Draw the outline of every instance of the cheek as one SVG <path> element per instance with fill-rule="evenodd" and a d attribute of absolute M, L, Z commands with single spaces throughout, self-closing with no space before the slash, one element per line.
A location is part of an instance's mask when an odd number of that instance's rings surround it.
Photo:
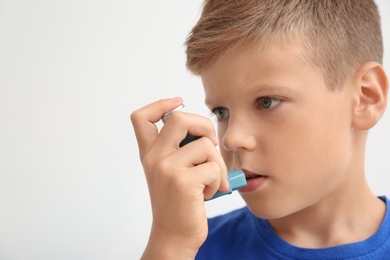
<path fill-rule="evenodd" d="M 291 169 L 291 175 L 299 176 L 305 178 L 310 174 L 310 179 L 317 178 L 321 179 L 324 176 L 338 172 L 347 159 L 348 151 L 350 142 L 348 134 L 348 128 L 345 120 L 339 116 L 335 116 L 330 113 L 319 112 L 308 117 L 292 118 L 289 122 L 288 131 L 279 135 L 278 146 L 283 148 L 280 149 L 280 156 L 285 158 L 279 158 L 286 163 L 282 167 Z"/>

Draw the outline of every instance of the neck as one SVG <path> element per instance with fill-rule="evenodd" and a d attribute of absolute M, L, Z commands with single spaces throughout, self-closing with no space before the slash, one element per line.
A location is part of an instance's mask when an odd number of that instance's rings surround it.
<path fill-rule="evenodd" d="M 288 216 L 278 219 L 268 220 L 275 231 L 286 241 L 298 247 L 313 248 L 321 248 L 361 241 L 368 238 L 377 231 L 383 219 L 385 212 L 385 204 L 371 192 L 364 177 L 364 174 L 360 174 L 351 181 L 342 185 L 330 195 L 319 201 L 314 205 Z"/>

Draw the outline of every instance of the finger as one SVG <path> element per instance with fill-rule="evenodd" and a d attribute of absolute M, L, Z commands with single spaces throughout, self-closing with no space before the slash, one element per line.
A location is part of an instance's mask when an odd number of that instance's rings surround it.
<path fill-rule="evenodd" d="M 220 153 L 207 138 L 201 138 L 194 143 L 190 143 L 182 148 L 183 156 L 193 156 L 194 160 L 191 164 L 197 166 L 206 163 L 215 162 L 218 166 L 220 170 L 221 180 L 219 187 L 219 190 L 223 192 L 229 190 L 230 186 L 228 179 L 228 173 L 226 165 Z"/>
<path fill-rule="evenodd" d="M 218 186 L 221 191 L 226 191 L 229 189 L 229 185 L 227 173 L 227 168 L 225 164 L 221 155 L 212 142 L 207 138 L 203 137 L 203 138 L 197 140 L 184 146 L 177 152 L 173 153 L 170 157 L 171 162 L 177 165 L 186 165 L 186 167 L 190 168 L 195 166 L 195 168 L 201 165 L 206 164 L 214 164 L 217 168 L 213 170 L 215 171 L 218 169 L 219 178 L 220 182 Z"/>
<path fill-rule="evenodd" d="M 183 140 L 189 132 L 192 136 L 207 137 L 216 145 L 218 144 L 218 139 L 213 124 L 210 119 L 206 118 L 202 116 L 190 113 L 184 112 L 174 112 L 169 118 L 160 132 L 160 139 L 155 142 L 166 142 L 166 140 L 171 140 L 169 143 L 175 146 L 171 148 L 177 149 L 182 140 Z"/>
<path fill-rule="evenodd" d="M 182 99 L 178 97 L 177 98 L 167 99 L 163 99 L 150 104 L 140 109 L 134 111 L 130 116 L 131 120 L 137 140 L 140 154 L 141 159 L 149 149 L 158 135 L 158 130 L 155 124 L 159 121 L 164 114 L 172 110 L 181 104 L 182 104 Z"/>
<path fill-rule="evenodd" d="M 190 165 L 196 165 L 201 164 L 205 162 L 216 161 L 221 167 L 221 169 L 226 169 L 225 164 L 221 155 L 216 148 L 213 142 L 209 138 L 203 137 L 186 145 L 181 148 L 181 153 L 179 158 L 177 158 L 178 161 L 183 160 L 189 160 L 186 158 L 191 158 Z"/>
<path fill-rule="evenodd" d="M 212 198 L 215 193 L 220 189 L 222 176 L 221 177 L 219 166 L 214 162 L 209 162 L 193 167 L 189 173 L 193 178 L 193 183 L 198 183 L 200 186 L 198 191 L 202 193 L 204 199 L 208 199 Z"/>

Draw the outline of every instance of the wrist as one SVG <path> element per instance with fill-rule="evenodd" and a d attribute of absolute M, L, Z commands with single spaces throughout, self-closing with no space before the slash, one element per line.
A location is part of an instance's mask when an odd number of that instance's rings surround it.
<path fill-rule="evenodd" d="M 192 243 L 186 238 L 176 239 L 168 234 L 155 234 L 159 232 L 152 231 L 150 238 L 141 259 L 146 260 L 156 259 L 160 260 L 182 259 L 194 259 L 198 251 L 199 247 L 193 245 L 197 243 Z"/>
<path fill-rule="evenodd" d="M 143 260 L 162 260 L 181 259 L 185 260 L 186 259 L 191 260 L 195 259 L 195 257 L 198 251 L 197 249 L 184 248 L 180 246 L 168 245 L 164 242 L 160 240 L 156 241 L 149 240 L 148 244 L 141 258 Z"/>

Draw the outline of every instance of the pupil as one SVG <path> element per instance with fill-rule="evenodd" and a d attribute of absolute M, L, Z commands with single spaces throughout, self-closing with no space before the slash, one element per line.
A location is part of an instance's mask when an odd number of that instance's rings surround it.
<path fill-rule="evenodd" d="M 271 98 L 267 97 L 269 98 L 264 98 L 262 102 L 263 107 L 265 108 L 269 108 L 271 105 Z"/>
<path fill-rule="evenodd" d="M 223 118 L 224 114 L 224 110 L 222 108 L 218 108 L 217 111 L 216 115 L 217 113 L 217 117 L 222 118 Z"/>
<path fill-rule="evenodd" d="M 222 109 L 218 109 L 218 116 L 221 117 L 223 116 L 223 112 Z"/>

